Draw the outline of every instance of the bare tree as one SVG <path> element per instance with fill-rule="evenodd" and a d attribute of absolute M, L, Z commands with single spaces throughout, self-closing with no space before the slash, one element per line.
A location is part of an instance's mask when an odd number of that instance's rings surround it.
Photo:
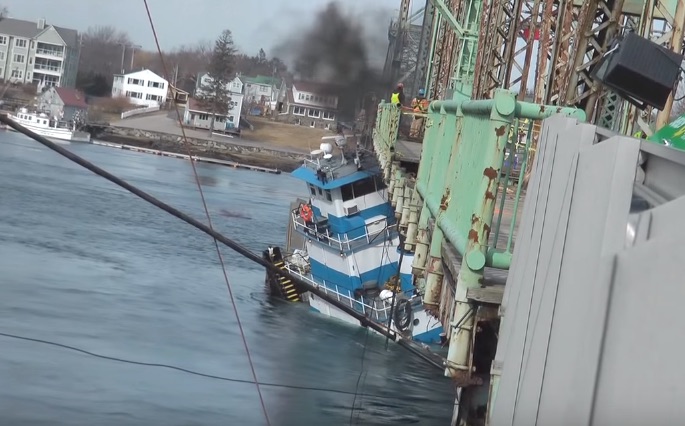
<path fill-rule="evenodd" d="M 96 81 L 99 88 L 95 91 L 102 92 L 105 86 L 111 87 L 113 75 L 122 72 L 122 63 L 126 63 L 131 60 L 126 58 L 125 54 L 132 55 L 131 41 L 127 33 L 119 31 L 111 26 L 89 27 L 83 35 L 79 66 L 79 75 L 77 85 L 87 92 L 93 92 L 89 90 Z M 91 93 L 94 94 L 103 95 L 103 93 Z"/>
<path fill-rule="evenodd" d="M 266 52 L 261 48 L 256 56 L 251 56 L 242 53 L 236 55 L 236 70 L 248 75 L 261 75 L 281 77 L 287 77 L 287 67 L 283 61 L 277 57 L 274 57 L 268 60 Z"/>
<path fill-rule="evenodd" d="M 201 41 L 191 45 L 184 45 L 168 52 L 163 52 L 164 62 L 166 66 L 165 70 L 158 51 L 140 51 L 136 53 L 136 58 L 135 62 L 137 67 L 149 69 L 166 78 L 177 87 L 190 92 L 194 90 L 198 74 L 207 71 L 212 53 L 212 41 Z"/>

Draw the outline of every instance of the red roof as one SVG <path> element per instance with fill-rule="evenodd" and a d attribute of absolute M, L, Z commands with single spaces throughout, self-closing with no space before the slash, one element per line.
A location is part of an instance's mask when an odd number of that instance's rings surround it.
<path fill-rule="evenodd" d="M 86 109 L 88 106 L 85 101 L 84 95 L 75 89 L 59 87 L 55 87 L 56 92 L 62 101 L 66 106 Z"/>

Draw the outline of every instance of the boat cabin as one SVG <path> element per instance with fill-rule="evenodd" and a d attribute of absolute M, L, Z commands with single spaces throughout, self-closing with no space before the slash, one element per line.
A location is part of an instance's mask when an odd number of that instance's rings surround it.
<path fill-rule="evenodd" d="M 63 121 L 59 121 L 49 117 L 45 112 L 30 112 L 25 108 L 21 108 L 17 113 L 15 117 L 20 123 L 20 124 L 38 128 L 68 130 L 70 129 L 69 123 Z"/>
<path fill-rule="evenodd" d="M 341 142 L 337 142 L 341 147 L 339 155 L 333 155 L 331 144 L 321 143 L 321 149 L 312 152 L 300 168 L 293 172 L 293 176 L 306 182 L 309 191 L 311 208 L 313 214 L 311 220 L 304 220 L 299 209 L 293 212 L 296 229 L 310 234 L 314 233 L 320 240 L 322 236 L 340 246 L 342 250 L 350 250 L 353 245 L 366 244 L 376 235 L 388 229 L 395 221 L 394 213 L 387 199 L 387 189 L 376 163 L 368 161 L 356 151 L 354 154 L 346 153 Z"/>
<path fill-rule="evenodd" d="M 43 127 L 43 126 L 47 127 L 51 127 L 50 124 L 50 120 L 46 114 L 42 113 L 38 115 L 34 114 L 30 114 L 25 112 L 19 112 L 16 116 L 20 119 L 31 123 L 35 125 Z"/>

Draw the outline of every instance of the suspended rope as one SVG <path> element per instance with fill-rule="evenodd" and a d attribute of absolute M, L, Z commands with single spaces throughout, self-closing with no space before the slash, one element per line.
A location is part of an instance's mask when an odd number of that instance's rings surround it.
<path fill-rule="evenodd" d="M 17 123 L 5 115 L 0 115 L 0 122 L 27 136 L 75 163 L 102 177 L 166 212 L 212 237 L 246 258 L 262 266 L 271 272 L 289 279 L 330 304 L 358 320 L 362 326 L 367 326 L 384 336 L 388 335 L 387 328 L 369 320 L 366 316 L 358 312 L 349 305 L 337 300 L 318 287 L 285 270 L 281 269 L 239 244 L 194 218 L 167 204 L 135 186 L 97 166 L 57 144 Z M 407 341 L 391 332 L 390 339 L 440 370 L 444 369 L 445 361 L 436 356 L 431 356 L 413 345 L 411 341 Z"/>
<path fill-rule="evenodd" d="M 73 346 L 47 340 L 7 333 L 0 332 L 0 337 L 48 345 L 79 353 L 93 357 L 116 362 L 146 367 L 163 368 L 173 370 L 192 375 L 216 380 L 253 385 L 253 381 L 222 376 L 200 372 L 168 364 L 136 361 L 128 359 L 104 355 L 93 352 Z M 358 392 L 347 391 L 345 390 L 320 387 L 282 384 L 269 382 L 259 382 L 261 386 L 268 387 L 289 389 L 311 391 L 325 392 L 344 395 L 357 396 Z M 396 400 L 398 395 L 363 394 L 366 398 L 389 399 Z M 402 400 L 409 401 L 422 402 L 424 398 L 405 396 Z"/>
<path fill-rule="evenodd" d="M 224 260 L 216 237 L 212 237 L 227 288 L 231 304 L 234 312 L 241 337 L 259 398 L 260 402 L 267 425 L 271 425 L 266 405 L 261 390 L 247 340 L 244 331 L 231 285 L 226 269 Z M 183 143 L 191 165 L 194 177 L 201 199 L 207 220 L 208 228 L 213 232 L 213 227 L 210 214 L 196 167 L 188 141 L 183 122 L 174 92 L 169 86 L 168 89 L 173 96 L 173 103 L 181 130 Z M 164 76 L 168 86 L 170 81 L 169 75 L 156 31 L 156 30 L 147 0 L 143 0 L 150 25 L 162 66 Z"/>

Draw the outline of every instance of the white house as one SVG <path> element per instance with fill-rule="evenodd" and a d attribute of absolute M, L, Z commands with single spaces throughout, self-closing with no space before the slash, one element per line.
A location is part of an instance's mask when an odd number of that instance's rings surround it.
<path fill-rule="evenodd" d="M 149 106 L 157 106 L 165 103 L 168 95 L 168 81 L 149 70 L 143 69 L 143 70 L 123 75 L 115 73 L 112 90 L 112 97 L 127 97 L 134 105 Z"/>
<path fill-rule="evenodd" d="M 288 121 L 296 124 L 305 125 L 312 127 L 325 128 L 331 129 L 335 127 L 336 114 L 338 106 L 338 95 L 340 88 L 332 85 L 314 82 L 294 81 L 291 89 L 288 93 L 287 105 L 284 105 L 281 111 L 279 111 L 279 116 L 287 116 Z"/>
<path fill-rule="evenodd" d="M 242 76 L 245 83 L 245 102 L 251 109 L 255 109 L 263 113 L 265 109 L 275 109 L 278 102 L 284 101 L 286 89 L 285 86 L 285 81 L 279 78 L 259 75 L 255 77 Z M 249 110 L 248 114 L 254 115 Z"/>
<path fill-rule="evenodd" d="M 195 96 L 199 97 L 203 95 L 203 87 L 204 87 L 212 83 L 212 79 L 207 72 L 199 74 L 196 81 Z M 243 94 L 243 89 L 244 85 L 240 77 L 237 75 L 234 79 L 226 83 L 225 88 L 231 95 L 238 94 Z"/>
<path fill-rule="evenodd" d="M 196 100 L 191 98 L 186 105 L 183 120 L 185 125 L 198 129 L 209 129 L 212 119 L 212 114 Z M 227 114 L 215 115 L 213 130 L 215 132 L 229 134 L 240 134 L 240 130 L 239 126 L 240 116 L 229 111 Z"/>
<path fill-rule="evenodd" d="M 243 90 L 244 85 L 240 77 L 236 76 L 234 79 L 226 83 L 225 88 L 229 94 L 231 100 L 230 101 L 227 114 L 226 121 L 227 128 L 239 128 L 240 117 L 244 99 Z M 196 98 L 202 97 L 204 93 L 203 88 L 204 87 L 211 83 L 212 80 L 208 73 L 203 73 L 198 76 L 196 85 L 195 94 Z"/>

